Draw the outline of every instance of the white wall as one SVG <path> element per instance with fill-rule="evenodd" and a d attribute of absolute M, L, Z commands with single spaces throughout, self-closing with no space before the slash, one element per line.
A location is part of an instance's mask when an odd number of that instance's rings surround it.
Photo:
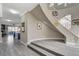
<path fill-rule="evenodd" d="M 27 18 L 28 22 L 28 38 L 29 40 L 28 41 L 38 40 L 44 38 L 62 38 L 64 36 L 60 35 L 60 33 L 59 33 L 55 31 L 54 31 L 48 27 L 42 22 L 34 17 L 30 14 L 28 14 L 28 20 Z M 41 28 L 42 27 L 39 31 L 37 28 L 37 24 L 40 23 L 42 24 Z"/>
<path fill-rule="evenodd" d="M 0 2 L 0 21 L 2 18 L 2 4 Z M 2 42 L 2 38 L 1 35 L 2 37 L 1 28 L 1 21 L 0 23 L 0 42 Z"/>
<path fill-rule="evenodd" d="M 1 26 L 1 21 L 0 23 L 0 44 L 2 41 L 2 37 Z M 2 19 L 0 16 L 0 21 Z"/>
<path fill-rule="evenodd" d="M 27 20 L 26 15 L 24 15 L 20 18 L 22 19 L 21 22 L 21 23 L 25 22 L 25 32 L 22 32 L 21 30 L 21 42 L 25 44 L 27 44 Z"/>
<path fill-rule="evenodd" d="M 54 31 L 56 30 L 51 29 L 42 22 L 29 13 L 25 14 L 23 17 L 22 15 L 22 19 L 25 19 L 26 26 L 25 24 L 26 31 L 25 29 L 26 32 L 24 33 L 22 33 L 21 38 L 22 36 L 21 41 L 23 41 L 24 43 L 29 42 L 28 43 L 33 41 L 47 39 L 51 39 L 58 38 L 56 39 L 60 38 L 58 39 L 64 38 L 63 35 L 62 35 L 58 32 Z M 37 25 L 39 23 L 42 25 L 40 30 L 36 29 L 38 28 Z M 24 16 L 25 16 L 25 17 L 24 18 Z M 27 42 L 25 42 L 25 41 L 26 41 Z"/>
<path fill-rule="evenodd" d="M 79 25 L 73 25 L 71 29 L 72 33 L 73 31 L 79 38 Z"/>
<path fill-rule="evenodd" d="M 2 4 L 0 2 L 0 17 L 2 17 Z"/>
<path fill-rule="evenodd" d="M 0 25 L 0 43 L 2 42 L 2 38 L 1 27 L 1 23 Z"/>

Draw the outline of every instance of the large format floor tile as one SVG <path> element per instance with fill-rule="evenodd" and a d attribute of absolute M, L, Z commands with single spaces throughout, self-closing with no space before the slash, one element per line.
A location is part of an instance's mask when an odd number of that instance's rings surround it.
<path fill-rule="evenodd" d="M 12 35 L 7 36 L 9 37 L 5 37 L 4 36 L 3 41 L 4 42 L 0 43 L 0 56 L 37 56 L 39 55 L 27 47 L 25 46 L 21 43 L 19 42 L 21 41 L 15 40 L 14 40 Z"/>

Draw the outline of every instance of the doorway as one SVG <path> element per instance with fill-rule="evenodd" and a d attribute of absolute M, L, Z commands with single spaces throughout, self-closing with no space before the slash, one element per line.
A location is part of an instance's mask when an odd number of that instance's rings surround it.
<path fill-rule="evenodd" d="M 14 26 L 8 26 L 8 35 L 12 35 L 14 38 L 15 39 L 21 40 L 20 39 L 20 27 Z"/>

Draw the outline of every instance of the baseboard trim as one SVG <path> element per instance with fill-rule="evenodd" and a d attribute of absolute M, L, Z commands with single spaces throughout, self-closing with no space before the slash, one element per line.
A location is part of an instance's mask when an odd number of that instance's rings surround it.
<path fill-rule="evenodd" d="M 22 41 L 20 41 L 23 45 L 27 46 L 27 44 Z"/>
<path fill-rule="evenodd" d="M 70 42 L 66 42 L 67 45 L 75 45 L 75 43 Z"/>
<path fill-rule="evenodd" d="M 34 39 L 27 42 L 27 44 L 28 46 L 31 42 L 43 40 L 61 40 L 62 39 L 63 40 L 65 38 L 40 38 L 38 39 Z"/>

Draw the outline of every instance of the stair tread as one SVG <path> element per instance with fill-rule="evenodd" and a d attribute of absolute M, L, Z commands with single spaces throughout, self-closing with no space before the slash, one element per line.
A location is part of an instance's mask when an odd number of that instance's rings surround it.
<path fill-rule="evenodd" d="M 31 44 L 30 45 L 31 47 L 35 49 L 48 56 L 55 56 L 55 55 L 48 52 L 42 49 Z"/>
<path fill-rule="evenodd" d="M 32 42 L 34 43 L 41 46 L 46 48 L 50 50 L 52 50 L 61 54 L 66 55 L 66 50 L 65 52 L 66 48 L 65 50 L 66 46 L 65 47 L 64 43 L 62 43 L 54 41 L 38 41 L 40 42 L 36 41 L 38 42 Z"/>

